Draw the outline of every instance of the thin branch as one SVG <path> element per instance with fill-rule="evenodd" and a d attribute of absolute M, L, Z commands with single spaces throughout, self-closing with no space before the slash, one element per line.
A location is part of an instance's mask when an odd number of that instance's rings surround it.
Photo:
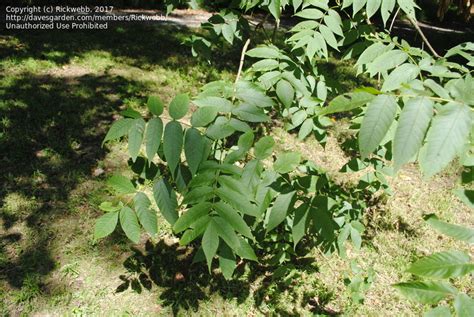
<path fill-rule="evenodd" d="M 394 23 L 400 11 L 400 6 L 395 13 L 395 14 L 392 20 L 389 28 L 389 31 L 390 33 L 394 25 Z"/>
<path fill-rule="evenodd" d="M 248 47 L 250 43 L 250 38 L 249 40 L 248 38 L 243 47 L 240 59 L 239 67 L 238 70 L 234 85 L 234 89 L 233 100 L 235 99 L 235 95 L 238 81 L 240 80 L 241 75 L 244 61 L 246 52 Z"/>
<path fill-rule="evenodd" d="M 408 17 L 408 18 L 411 23 L 415 28 L 420 35 L 424 42 L 428 47 L 432 53 L 435 57 L 440 58 L 441 56 L 437 53 L 428 40 L 419 26 L 417 21 L 413 19 L 410 17 Z"/>

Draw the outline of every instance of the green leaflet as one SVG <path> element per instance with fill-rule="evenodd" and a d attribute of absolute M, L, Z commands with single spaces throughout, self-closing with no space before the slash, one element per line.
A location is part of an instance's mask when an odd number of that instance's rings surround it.
<path fill-rule="evenodd" d="M 158 233 L 157 226 L 157 219 L 156 212 L 150 208 L 151 204 L 150 200 L 146 194 L 142 192 L 138 192 L 134 198 L 134 206 L 138 216 L 140 223 L 143 227 L 149 234 L 153 236 Z"/>
<path fill-rule="evenodd" d="M 221 217 L 215 216 L 217 217 L 213 217 L 213 221 L 215 221 L 216 225 L 216 229 L 218 234 L 231 249 L 237 251 L 240 247 L 240 242 L 239 238 L 232 227 L 223 219 Z"/>
<path fill-rule="evenodd" d="M 216 253 L 219 246 L 219 238 L 217 234 L 216 223 L 211 219 L 204 233 L 201 244 L 205 255 L 209 271 L 211 272 L 212 261 Z"/>
<path fill-rule="evenodd" d="M 455 310 L 458 317 L 472 317 L 474 314 L 474 299 L 473 299 L 467 295 L 462 293 L 460 293 L 455 297 L 454 306 Z"/>
<path fill-rule="evenodd" d="M 178 120 L 184 117 L 188 111 L 189 109 L 189 97 L 185 94 L 179 94 L 172 100 L 169 106 L 169 113 L 172 118 L 176 120 Z"/>
<path fill-rule="evenodd" d="M 454 238 L 458 240 L 465 241 L 472 244 L 474 243 L 474 229 L 452 224 L 447 223 L 438 219 L 435 215 L 432 214 L 425 217 L 425 221 L 432 227 L 438 231 L 444 234 Z"/>
<path fill-rule="evenodd" d="M 239 243 L 238 247 L 235 251 L 237 255 L 238 255 L 242 258 L 247 259 L 253 261 L 258 261 L 258 259 L 254 251 L 250 245 L 247 241 L 239 237 L 238 239 Z"/>
<path fill-rule="evenodd" d="M 338 47 L 339 47 L 338 43 L 332 31 L 325 25 L 320 24 L 319 30 L 321 34 L 325 40 L 328 45 L 332 47 L 336 50 L 339 51 Z"/>
<path fill-rule="evenodd" d="M 279 63 L 277 60 L 271 59 L 263 59 L 257 62 L 252 65 L 252 70 L 254 71 L 263 72 L 267 72 L 275 69 L 279 67 Z"/>
<path fill-rule="evenodd" d="M 242 158 L 247 156 L 248 152 L 252 146 L 254 141 L 254 135 L 253 131 L 248 131 L 243 134 L 239 137 L 238 144 L 238 149 L 232 152 L 227 155 L 224 162 L 227 163 L 231 163 L 231 164 Z"/>
<path fill-rule="evenodd" d="M 368 65 L 367 69 L 371 77 L 378 73 L 382 73 L 388 70 L 396 67 L 406 61 L 408 55 L 404 52 L 400 50 L 396 49 L 384 53 L 376 58 Z"/>
<path fill-rule="evenodd" d="M 367 0 L 353 0 L 353 16 L 363 8 L 366 4 Z"/>
<path fill-rule="evenodd" d="M 115 211 L 116 212 L 109 212 L 101 216 L 96 222 L 94 232 L 94 239 L 100 239 L 105 237 L 109 235 L 114 231 L 118 221 L 118 218 L 119 212 Z"/>
<path fill-rule="evenodd" d="M 224 243 L 222 243 L 219 247 L 219 266 L 225 279 L 229 280 L 231 279 L 236 267 L 236 259 L 235 255 L 229 247 Z"/>
<path fill-rule="evenodd" d="M 386 134 L 395 118 L 397 108 L 397 104 L 394 97 L 386 95 L 379 95 L 369 103 L 363 119 L 359 133 L 359 146 L 362 158 L 365 158 L 378 147 Z"/>
<path fill-rule="evenodd" d="M 267 96 L 261 88 L 254 84 L 248 81 L 240 80 L 236 85 L 236 97 L 248 104 L 263 108 L 269 107 L 273 106 L 273 102 L 271 98 Z"/>
<path fill-rule="evenodd" d="M 191 228 L 185 231 L 183 235 L 180 240 L 180 245 L 187 245 L 203 234 L 207 227 L 211 219 L 208 215 L 204 215 L 197 220 L 193 223 L 191 224 Z M 205 257 L 203 253 L 203 262 Z M 202 250 L 202 248 L 199 249 Z"/>
<path fill-rule="evenodd" d="M 384 92 L 395 90 L 401 87 L 403 83 L 407 83 L 414 79 L 419 75 L 420 71 L 419 67 L 410 63 L 406 63 L 399 66 L 392 71 L 385 79 L 381 90 Z"/>
<path fill-rule="evenodd" d="M 100 209 L 107 212 L 113 212 L 118 211 L 120 210 L 122 206 L 120 204 L 115 206 L 110 202 L 102 202 L 99 206 Z"/>
<path fill-rule="evenodd" d="M 250 104 L 246 104 L 244 103 L 233 109 L 232 112 L 235 115 L 239 118 L 245 121 L 250 122 L 258 123 L 259 122 L 265 122 L 269 121 L 269 117 L 266 115 L 262 109 L 256 106 Z"/>
<path fill-rule="evenodd" d="M 233 208 L 229 205 L 223 202 L 219 202 L 215 204 L 215 209 L 220 216 L 225 220 L 232 226 L 234 230 L 247 237 L 251 239 L 254 239 L 250 229 L 247 224 L 243 219 L 241 215 Z"/>
<path fill-rule="evenodd" d="M 102 145 L 108 141 L 118 139 L 126 135 L 128 135 L 128 132 L 132 126 L 134 122 L 134 119 L 127 118 L 123 118 L 113 123 L 106 135 L 102 143 Z"/>
<path fill-rule="evenodd" d="M 148 121 L 146 128 L 145 137 L 146 153 L 147 159 L 151 162 L 158 150 L 160 145 L 163 132 L 163 121 L 159 118 L 153 118 Z"/>
<path fill-rule="evenodd" d="M 173 230 L 175 233 L 179 233 L 189 228 L 197 221 L 202 217 L 208 214 L 211 210 L 212 204 L 208 202 L 204 202 L 194 206 L 181 215 L 177 221 L 173 224 Z"/>
<path fill-rule="evenodd" d="M 216 119 L 214 123 L 210 125 L 206 131 L 206 135 L 212 139 L 216 140 L 223 139 L 233 134 L 236 130 L 231 124 L 230 120 L 222 116 L 221 116 Z"/>
<path fill-rule="evenodd" d="M 433 115 L 433 102 L 429 99 L 425 97 L 417 97 L 406 102 L 401 113 L 398 124 L 393 143 L 393 153 L 394 166 L 396 170 L 406 163 L 417 154 L 422 145 L 426 133 Z"/>
<path fill-rule="evenodd" d="M 472 126 L 472 114 L 469 106 L 455 103 L 449 103 L 440 107 L 439 112 L 434 118 L 426 138 L 426 143 L 421 150 L 419 160 L 423 173 L 426 177 L 430 177 L 436 174 L 442 170 L 463 150 L 468 138 L 470 130 Z"/>
<path fill-rule="evenodd" d="M 303 237 L 305 235 L 308 223 L 309 205 L 307 204 L 303 204 L 296 208 L 295 211 L 295 215 L 293 220 L 292 233 L 293 243 L 295 248 L 298 243 Z"/>
<path fill-rule="evenodd" d="M 322 11 L 318 9 L 312 8 L 308 8 L 310 9 L 305 9 L 300 11 L 295 14 L 295 16 L 300 17 L 306 19 L 316 20 L 322 18 L 324 15 Z"/>
<path fill-rule="evenodd" d="M 411 265 L 407 272 L 420 276 L 432 278 L 444 278 L 442 279 L 458 277 L 468 274 L 474 271 L 474 264 L 470 262 L 470 257 L 463 252 L 457 251 L 446 251 L 444 252 L 439 252 L 422 258 Z"/>
<path fill-rule="evenodd" d="M 287 216 L 289 212 L 290 208 L 295 193 L 293 190 L 292 192 L 281 194 L 277 197 L 269 214 L 268 218 L 268 222 L 267 226 L 266 231 L 267 232 L 271 231 L 284 221 Z"/>
<path fill-rule="evenodd" d="M 282 103 L 286 108 L 289 108 L 293 102 L 293 100 L 295 95 L 295 91 L 292 85 L 287 81 L 283 79 L 277 83 L 276 89 L 276 93 L 278 97 Z"/>
<path fill-rule="evenodd" d="M 376 13 L 380 6 L 382 1 L 385 1 L 383 0 L 367 0 L 366 13 L 367 11 L 367 18 L 369 18 L 373 16 Z"/>
<path fill-rule="evenodd" d="M 233 106 L 231 102 L 228 100 L 224 98 L 212 96 L 209 96 L 201 98 L 194 100 L 193 99 L 193 103 L 200 108 L 211 107 L 212 107 L 216 108 L 218 112 L 225 113 L 226 113 L 230 112 Z"/>
<path fill-rule="evenodd" d="M 400 7 L 410 18 L 415 19 L 416 19 L 415 12 L 415 8 L 419 8 L 414 1 L 415 0 L 397 0 L 398 4 Z"/>
<path fill-rule="evenodd" d="M 147 103 L 147 106 L 149 110 L 152 114 L 156 116 L 160 116 L 163 112 L 164 107 L 163 103 L 158 96 L 149 96 Z"/>
<path fill-rule="evenodd" d="M 198 130 L 194 128 L 190 128 L 186 130 L 184 144 L 184 149 L 186 160 L 192 174 L 195 175 L 198 169 L 200 164 L 204 158 L 206 144 L 204 138 Z"/>
<path fill-rule="evenodd" d="M 138 221 L 137 216 L 133 210 L 125 205 L 120 211 L 119 217 L 121 226 L 126 235 L 129 239 L 135 243 L 138 243 L 140 238 L 140 227 Z"/>
<path fill-rule="evenodd" d="M 141 146 L 143 139 L 145 128 L 146 123 L 145 122 L 142 118 L 137 118 L 139 119 L 135 119 L 129 131 L 128 132 L 128 150 L 129 154 L 133 161 L 134 163 L 140 151 Z"/>
<path fill-rule="evenodd" d="M 272 15 L 276 20 L 278 20 L 280 19 L 281 11 L 280 0 L 269 0 L 268 9 Z"/>
<path fill-rule="evenodd" d="M 342 21 L 339 15 L 336 11 L 333 10 L 329 10 L 327 15 L 325 16 L 324 17 L 324 21 L 327 27 L 334 33 L 340 36 L 344 36 L 341 26 L 342 25 Z M 368 0 L 371 1 L 373 0 Z"/>
<path fill-rule="evenodd" d="M 126 107 L 128 108 L 120 112 L 121 115 L 128 118 L 137 119 L 142 118 L 141 114 L 137 111 L 129 107 Z"/>
<path fill-rule="evenodd" d="M 180 158 L 183 145 L 183 131 L 180 123 L 176 121 L 170 121 L 165 128 L 163 142 L 163 147 L 164 155 L 168 164 L 170 170 L 173 174 L 180 161 Z"/>
<path fill-rule="evenodd" d="M 107 185 L 111 187 L 118 193 L 123 194 L 127 194 L 134 193 L 136 190 L 134 185 L 133 184 L 127 177 L 120 175 L 117 174 L 110 177 L 107 181 Z"/>
<path fill-rule="evenodd" d="M 247 51 L 246 54 L 248 56 L 258 58 L 266 58 L 277 59 L 280 57 L 280 53 L 277 47 L 273 46 L 261 46 L 257 47 Z"/>
<path fill-rule="evenodd" d="M 356 63 L 358 67 L 358 72 L 359 74 L 362 70 L 362 65 L 365 65 L 371 62 L 376 58 L 381 55 L 385 52 L 389 51 L 392 48 L 389 46 L 387 46 L 379 42 L 376 42 L 370 46 L 366 49 L 364 51 L 360 56 Z"/>
<path fill-rule="evenodd" d="M 237 179 L 233 177 L 224 175 L 221 175 L 217 180 L 222 187 L 227 188 L 238 193 L 243 196 L 249 198 L 246 200 L 252 201 L 254 200 L 252 196 L 251 191 L 246 187 L 242 181 L 242 179 Z"/>
<path fill-rule="evenodd" d="M 257 217 L 259 214 L 256 206 L 251 203 L 248 198 L 230 188 L 226 187 L 221 187 L 216 190 L 216 194 L 224 201 L 228 203 L 239 211 L 250 216 Z"/>
<path fill-rule="evenodd" d="M 435 304 L 444 298 L 457 292 L 455 288 L 450 284 L 446 282 L 440 281 L 427 281 L 423 282 L 413 281 L 415 282 L 410 282 L 395 284 L 394 287 L 398 289 L 403 295 L 412 300 L 417 301 L 421 303 L 428 304 Z"/>
<path fill-rule="evenodd" d="M 185 194 L 183 201 L 184 204 L 190 205 L 199 203 L 208 200 L 213 196 L 214 196 L 214 188 L 209 186 L 200 186 L 198 187 L 193 187 L 190 191 Z"/>
<path fill-rule="evenodd" d="M 364 92 L 355 92 L 350 94 L 337 96 L 337 97 L 330 101 L 328 106 L 322 109 L 318 114 L 320 115 L 324 115 L 348 111 L 359 108 L 363 106 L 374 99 L 376 97 L 370 93 Z"/>
<path fill-rule="evenodd" d="M 393 10 L 395 6 L 396 0 L 382 0 L 381 9 L 381 11 L 382 19 L 385 26 L 387 22 L 392 13 Z"/>
<path fill-rule="evenodd" d="M 206 106 L 208 107 L 203 107 L 196 110 L 192 115 L 191 119 L 191 123 L 193 127 L 205 127 L 215 119 L 218 113 L 218 108 L 213 106 Z"/>
<path fill-rule="evenodd" d="M 299 153 L 295 152 L 290 152 L 288 153 L 284 153 L 280 154 L 275 162 L 274 161 L 273 168 L 277 173 L 283 174 L 288 173 L 294 171 L 295 169 L 299 164 L 301 159 L 301 155 Z"/>
<path fill-rule="evenodd" d="M 301 126 L 299 131 L 298 132 L 298 138 L 301 140 L 305 139 L 313 130 L 314 126 L 314 123 L 312 118 L 309 118 L 305 120 Z"/>
<path fill-rule="evenodd" d="M 273 148 L 275 144 L 273 137 L 269 136 L 265 136 L 258 140 L 255 145 L 254 148 L 256 158 L 262 160 L 270 156 L 273 152 Z"/>
<path fill-rule="evenodd" d="M 157 205 L 161 213 L 169 224 L 173 225 L 178 218 L 176 194 L 169 184 L 164 178 L 155 182 L 153 189 L 153 194 Z"/>

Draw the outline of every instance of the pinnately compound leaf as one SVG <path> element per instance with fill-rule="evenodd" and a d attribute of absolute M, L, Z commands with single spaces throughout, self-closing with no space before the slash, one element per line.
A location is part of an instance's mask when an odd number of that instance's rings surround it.
<path fill-rule="evenodd" d="M 394 97 L 387 95 L 379 95 L 369 103 L 367 110 L 364 116 L 359 134 L 359 145 L 362 158 L 365 158 L 378 147 L 385 136 L 395 118 L 397 109 L 397 104 Z"/>

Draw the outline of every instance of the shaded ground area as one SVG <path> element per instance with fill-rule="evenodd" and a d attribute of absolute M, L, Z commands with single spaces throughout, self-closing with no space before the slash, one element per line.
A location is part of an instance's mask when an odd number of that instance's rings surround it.
<path fill-rule="evenodd" d="M 119 110 L 129 106 L 141 111 L 148 94 L 157 94 L 168 102 L 176 93 L 187 92 L 194 95 L 202 84 L 220 78 L 233 79 L 240 52 L 231 49 L 215 59 L 212 65 L 192 59 L 188 48 L 180 44 L 191 30 L 170 26 L 130 25 L 103 32 L 37 32 L 3 34 L 0 38 L 0 184 L 0 314 L 5 315 L 172 315 L 309 315 L 315 313 L 373 315 L 403 315 L 419 313 L 424 307 L 403 300 L 389 285 L 407 277 L 401 270 L 416 256 L 459 245 L 449 239 L 440 237 L 422 225 L 421 215 L 433 211 L 445 219 L 457 223 L 474 224 L 472 213 L 450 194 L 459 171 L 455 168 L 429 183 L 423 183 L 416 169 L 409 167 L 393 183 L 395 195 L 388 200 L 387 206 L 371 211 L 367 220 L 373 224 L 361 252 L 350 250 L 348 255 L 362 270 L 356 273 L 346 261 L 335 256 L 330 258 L 315 251 L 298 263 L 288 279 L 273 279 L 265 269 L 257 266 L 241 271 L 237 281 L 227 282 L 219 275 L 212 279 L 203 267 L 191 265 L 193 250 L 180 247 L 168 235 L 170 229 L 164 222 L 160 223 L 161 239 L 154 244 L 143 240 L 134 250 L 120 231 L 98 243 L 92 240 L 93 224 L 100 214 L 97 205 L 109 196 L 103 180 L 126 167 L 125 145 L 116 143 L 105 149 L 99 148 L 103 137 Z M 296 149 L 335 175 L 347 158 L 337 145 L 338 132 L 335 128 L 325 149 L 312 140 L 304 144 L 292 135 L 278 129 L 274 133 L 282 150 Z M 358 83 L 349 62 L 330 60 L 325 68 L 340 80 L 343 89 L 349 89 Z M 365 304 L 353 300 L 353 295 L 343 282 L 366 277 L 371 267 L 376 270 L 374 283 L 370 281 Z M 469 287 L 469 281 L 461 281 L 461 287 Z"/>

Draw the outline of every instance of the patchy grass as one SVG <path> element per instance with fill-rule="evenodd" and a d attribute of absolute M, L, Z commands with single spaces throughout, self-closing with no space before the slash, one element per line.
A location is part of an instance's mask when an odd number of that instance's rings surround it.
<path fill-rule="evenodd" d="M 128 106 L 141 110 L 148 94 L 158 94 L 167 102 L 180 91 L 195 94 L 203 83 L 222 78 L 232 79 L 239 59 L 238 52 L 231 51 L 211 65 L 196 61 L 180 43 L 192 31 L 183 29 L 135 26 L 107 32 L 83 32 L 13 33 L 0 36 L 0 147 L 1 154 L 0 191 L 0 315 L 130 315 L 144 316 L 167 315 L 311 315 L 315 313 L 377 316 L 419 315 L 425 307 L 406 301 L 389 285 L 408 278 L 403 269 L 415 258 L 435 251 L 452 248 L 466 249 L 463 245 L 437 234 L 422 223 L 422 214 L 435 212 L 445 220 L 467 225 L 474 224 L 473 214 L 451 194 L 459 170 L 454 169 L 429 182 L 423 182 L 417 170 L 411 165 L 391 181 L 394 192 L 384 207 L 373 210 L 366 217 L 370 227 L 361 251 L 349 249 L 348 257 L 353 263 L 335 256 L 327 256 L 315 251 L 299 263 L 289 279 L 273 280 L 263 268 L 242 269 L 238 279 L 228 283 L 219 275 L 211 278 L 204 267 L 190 265 L 192 250 L 181 247 L 168 235 L 169 227 L 161 222 L 161 240 L 146 244 L 146 236 L 134 251 L 121 231 L 98 243 L 93 240 L 93 225 L 100 213 L 97 206 L 111 195 L 103 183 L 107 177 L 126 168 L 126 155 L 124 144 L 114 143 L 103 149 L 99 147 L 107 129 L 118 111 Z M 348 159 L 336 143 L 342 128 L 337 124 L 324 148 L 313 140 L 299 141 L 292 135 L 280 129 L 273 131 L 280 150 L 298 150 L 324 168 L 335 178 L 347 181 L 338 171 Z M 343 90 L 355 86 L 354 73 L 347 62 L 331 60 L 325 67 L 339 79 Z M 150 290 L 137 286 L 136 280 L 149 278 Z M 459 283 L 465 291 L 472 292 L 472 286 L 466 278 Z M 121 290 L 128 280 L 134 289 Z"/>

